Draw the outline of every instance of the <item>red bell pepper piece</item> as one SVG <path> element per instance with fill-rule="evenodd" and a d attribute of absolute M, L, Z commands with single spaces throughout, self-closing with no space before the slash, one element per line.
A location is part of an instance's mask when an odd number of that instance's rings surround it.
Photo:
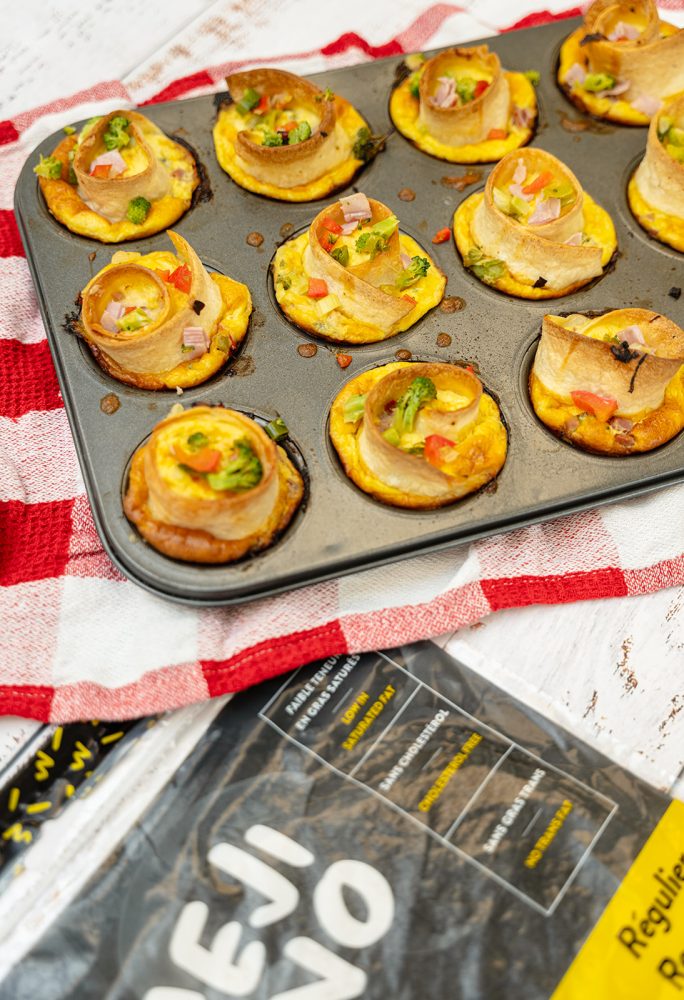
<path fill-rule="evenodd" d="M 618 405 L 617 401 L 611 397 L 603 397 L 588 391 L 579 390 L 570 392 L 573 401 L 578 408 L 595 416 L 600 420 L 606 421 L 614 414 L 617 409 Z"/>
<path fill-rule="evenodd" d="M 351 364 L 352 360 L 352 356 L 348 354 L 342 353 L 338 353 L 336 356 L 336 360 L 341 369 L 345 369 Z"/>
<path fill-rule="evenodd" d="M 309 278 L 307 294 L 310 298 L 319 299 L 328 295 L 328 288 L 325 280 L 316 278 Z"/>
<path fill-rule="evenodd" d="M 484 80 L 479 80 L 476 85 L 474 93 L 474 98 L 478 98 L 480 96 L 486 91 L 489 86 L 488 82 Z"/>
<path fill-rule="evenodd" d="M 202 473 L 208 473 L 216 471 L 221 459 L 221 452 L 217 450 L 206 447 L 194 453 L 189 453 L 178 447 L 174 449 L 176 456 L 181 463 L 189 467 L 194 471 Z"/>
<path fill-rule="evenodd" d="M 500 129 L 491 129 L 488 134 L 487 137 L 488 140 L 501 140 L 506 139 L 508 134 L 506 130 Z"/>
<path fill-rule="evenodd" d="M 92 169 L 91 176 L 98 178 L 104 179 L 108 179 L 111 169 L 111 164 L 98 164 Z"/>
<path fill-rule="evenodd" d="M 172 272 L 165 280 L 174 285 L 178 290 L 187 294 L 190 290 L 192 281 L 192 274 L 188 264 L 182 264 Z"/>
<path fill-rule="evenodd" d="M 450 239 L 451 235 L 451 231 L 449 227 L 444 227 L 437 232 L 432 238 L 432 244 L 440 244 L 446 242 Z"/>
<path fill-rule="evenodd" d="M 342 232 L 342 226 L 338 223 L 334 221 L 331 217 L 324 217 L 322 224 L 329 232 L 338 235 Z"/>
<path fill-rule="evenodd" d="M 425 459 L 432 465 L 437 467 L 444 463 L 441 456 L 444 448 L 453 448 L 454 442 L 438 434 L 427 435 L 425 440 L 424 455 Z"/>
<path fill-rule="evenodd" d="M 534 194 L 540 191 L 550 183 L 553 179 L 553 174 L 548 171 L 543 171 L 536 179 L 522 188 L 523 193 L 528 194 Z"/>

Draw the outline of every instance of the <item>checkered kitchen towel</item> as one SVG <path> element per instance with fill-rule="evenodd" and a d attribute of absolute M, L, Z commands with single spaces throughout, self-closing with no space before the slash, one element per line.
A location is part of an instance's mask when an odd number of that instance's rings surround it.
<path fill-rule="evenodd" d="M 414 0 L 393 0 L 391 22 L 402 29 L 388 39 L 387 4 L 346 3 L 335 14 L 355 27 L 320 45 L 330 30 L 315 0 L 287 0 L 278 11 L 285 18 L 294 3 L 303 51 L 289 56 L 267 0 L 256 0 L 240 15 L 241 5 L 231 5 L 229 25 L 215 6 L 126 81 L 105 83 L 0 123 L 0 712 L 62 722 L 82 718 L 124 718 L 160 711 L 239 689 L 319 657 L 398 644 L 456 629 L 501 608 L 642 594 L 684 582 L 683 488 L 672 488 L 641 498 L 402 563 L 402 569 L 381 568 L 236 608 L 196 610 L 168 605 L 123 579 L 103 551 L 95 531 L 11 205 L 14 185 L 25 157 L 41 138 L 65 123 L 122 106 L 174 99 L 220 89 L 226 73 L 244 64 L 275 63 L 305 73 L 359 61 L 468 40 L 510 27 L 529 27 L 570 13 L 531 12 L 526 4 L 475 0 L 463 6 L 442 3 L 425 8 Z M 684 24 L 684 0 L 670 0 L 664 5 L 678 22 Z M 239 48 L 241 60 L 213 65 L 218 56 Z"/>

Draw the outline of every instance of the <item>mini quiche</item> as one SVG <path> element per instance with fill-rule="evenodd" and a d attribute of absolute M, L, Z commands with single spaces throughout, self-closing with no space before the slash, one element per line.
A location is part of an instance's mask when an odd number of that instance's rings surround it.
<path fill-rule="evenodd" d="M 192 387 L 205 381 L 226 363 L 246 334 L 252 306 L 249 290 L 245 285 L 223 275 L 208 273 L 193 249 L 181 236 L 169 230 L 168 235 L 176 252 L 156 251 L 145 253 L 117 251 L 107 265 L 86 285 L 81 294 L 81 316 L 76 325 L 103 370 L 119 381 L 141 388 L 154 390 Z"/>
<path fill-rule="evenodd" d="M 562 45 L 558 71 L 558 82 L 571 101 L 581 109 L 597 117 L 628 125 L 645 125 L 659 109 L 662 99 L 684 90 L 684 30 L 660 20 L 654 0 L 595 0 L 586 13 L 583 25 L 571 34 Z"/>
<path fill-rule="evenodd" d="M 653 117 L 648 134 L 645 156 L 629 182 L 628 197 L 631 210 L 642 227 L 652 236 L 679 251 L 684 252 L 684 94 L 667 103 L 661 112 Z"/>
<path fill-rule="evenodd" d="M 221 166 L 235 182 L 249 191 L 283 201 L 300 202 L 321 198 L 350 183 L 356 173 L 378 148 L 364 120 L 349 102 L 328 90 L 322 91 L 312 83 L 288 72 L 266 68 L 231 74 L 226 79 L 230 99 L 221 103 L 213 133 L 217 157 Z"/>
<path fill-rule="evenodd" d="M 304 489 L 302 478 L 284 451 L 255 421 L 241 413 L 220 407 L 198 406 L 184 411 L 178 403 L 167 418 L 157 424 L 148 440 L 134 453 L 123 503 L 125 514 L 151 546 L 171 558 L 198 563 L 227 563 L 267 548 L 288 525 L 302 500 Z"/>
<path fill-rule="evenodd" d="M 601 275 L 617 249 L 616 232 L 609 215 L 584 192 L 578 180 L 568 167 L 550 153 L 536 148 L 529 148 L 506 155 L 489 175 L 484 192 L 476 192 L 461 203 L 454 214 L 455 240 L 465 266 L 482 281 L 509 295 L 530 299 L 554 298 L 569 294 Z"/>
<path fill-rule="evenodd" d="M 42 157 L 34 168 L 49 210 L 54 217 L 74 233 L 108 243 L 116 243 L 154 235 L 176 222 L 190 207 L 199 176 L 194 157 L 186 147 L 171 139 L 143 115 L 131 110 L 110 112 L 107 116 L 91 119 L 78 134 L 68 134 L 49 157 Z"/>
<path fill-rule="evenodd" d="M 469 48 L 451 48 L 427 60 L 421 55 L 409 56 L 399 67 L 397 83 L 390 97 L 390 115 L 397 129 L 423 151 L 438 158 L 455 163 L 472 163 L 496 161 L 509 152 L 528 143 L 533 136 L 537 113 L 537 104 L 533 85 L 524 74 L 504 71 L 496 54 L 483 45 Z"/>
<path fill-rule="evenodd" d="M 507 451 L 507 435 L 498 406 L 471 370 L 450 364 L 394 362 L 362 373 L 346 384 L 333 403 L 330 414 L 330 435 L 348 477 L 362 490 L 385 504 L 419 510 L 432 509 L 450 504 L 475 491 L 494 479 L 504 464 Z"/>
<path fill-rule="evenodd" d="M 644 309 L 628 308 L 611 311 L 596 318 L 579 314 L 544 317 L 541 335 L 529 380 L 530 396 L 536 415 L 556 434 L 577 447 L 596 453 L 622 455 L 648 451 L 671 440 L 684 426 L 684 331 L 666 317 Z"/>
<path fill-rule="evenodd" d="M 276 298 L 285 315 L 300 328 L 318 337 L 354 345 L 380 341 L 406 330 L 441 301 L 447 279 L 417 242 L 399 230 L 399 220 L 385 205 L 356 192 L 323 209 L 314 219 L 307 231 L 285 242 L 275 253 L 273 271 Z"/>

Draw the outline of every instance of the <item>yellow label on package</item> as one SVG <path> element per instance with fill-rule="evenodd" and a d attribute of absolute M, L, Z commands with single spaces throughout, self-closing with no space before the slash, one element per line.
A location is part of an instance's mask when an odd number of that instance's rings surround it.
<path fill-rule="evenodd" d="M 684 803 L 675 801 L 668 808 L 629 870 L 625 878 L 554 993 L 551 1000 L 591 1000 L 608 997 L 612 1000 L 665 1000 L 684 995 Z"/>

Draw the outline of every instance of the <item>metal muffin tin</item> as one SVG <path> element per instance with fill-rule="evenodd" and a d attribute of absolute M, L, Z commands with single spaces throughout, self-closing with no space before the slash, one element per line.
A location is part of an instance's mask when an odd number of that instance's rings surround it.
<path fill-rule="evenodd" d="M 612 270 L 592 286 L 561 299 L 538 303 L 510 298 L 486 286 L 465 271 L 452 242 L 432 247 L 431 235 L 450 223 L 457 204 L 483 186 L 490 165 L 484 165 L 482 182 L 460 193 L 440 181 L 469 169 L 429 157 L 392 130 L 387 104 L 399 59 L 394 58 L 314 75 L 312 79 L 350 99 L 376 132 L 391 132 L 386 149 L 356 178 L 353 187 L 388 204 L 399 215 L 401 228 L 419 241 L 448 276 L 447 295 L 463 297 L 465 309 L 448 315 L 437 307 L 410 330 L 378 345 L 336 348 L 300 332 L 279 312 L 273 293 L 269 267 L 285 223 L 301 232 L 325 202 L 292 205 L 263 198 L 241 189 L 218 166 L 211 136 L 217 108 L 211 96 L 151 106 L 142 110 L 164 130 L 190 143 L 207 169 L 214 199 L 198 203 L 174 227 L 192 244 L 205 264 L 249 285 L 255 310 L 240 357 L 207 383 L 183 393 L 142 391 L 124 386 L 104 374 L 80 339 L 65 330 L 65 318 L 86 281 L 119 249 L 73 235 L 49 215 L 32 170 L 39 153 L 49 154 L 63 134 L 46 139 L 28 159 L 16 188 L 16 211 L 97 528 L 107 553 L 128 578 L 162 597 L 194 605 L 227 605 L 269 595 L 638 494 L 684 479 L 684 435 L 644 456 L 605 457 L 586 454 L 556 439 L 536 418 L 527 396 L 527 376 L 543 314 L 636 306 L 661 311 L 682 326 L 684 302 L 668 296 L 669 288 L 684 283 L 683 257 L 648 237 L 633 219 L 626 201 L 626 183 L 644 148 L 647 130 L 599 124 L 578 113 L 554 82 L 559 45 L 579 21 L 567 21 L 487 39 L 507 70 L 540 70 L 538 131 L 532 141 L 565 161 L 616 223 L 620 254 Z M 284 535 L 268 551 L 227 566 L 203 566 L 171 560 L 146 545 L 122 513 L 121 497 L 130 458 L 158 420 L 178 402 L 222 404 L 268 419 L 281 414 L 307 466 L 307 499 Z M 415 359 L 472 362 L 487 388 L 499 399 L 509 432 L 509 457 L 495 484 L 449 507 L 426 513 L 393 509 L 371 499 L 346 479 L 327 435 L 328 410 L 341 385 L 365 369 L 394 360 L 396 350 L 409 350 Z M 164 234 L 120 246 L 143 252 L 171 246 Z M 113 392 L 122 403 L 116 413 L 106 416 L 99 402 Z M 334 359 L 337 349 L 353 354 L 352 366 L 342 371 Z M 307 341 L 319 345 L 315 357 L 302 358 L 296 349 Z M 246 243 L 246 236 L 255 229 L 265 237 L 258 250 Z M 440 331 L 452 335 L 452 346 L 440 349 L 435 342 Z M 415 201 L 400 201 L 397 193 L 408 186 L 416 192 Z M 588 124 L 585 131 L 568 131 L 562 119 Z"/>

